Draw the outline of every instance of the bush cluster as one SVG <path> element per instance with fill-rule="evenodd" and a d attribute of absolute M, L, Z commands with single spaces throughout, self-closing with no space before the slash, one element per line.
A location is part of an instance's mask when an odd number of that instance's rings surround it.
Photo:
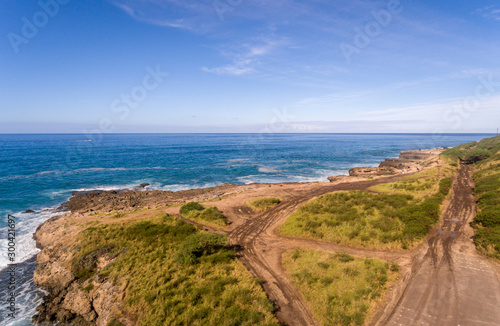
<path fill-rule="evenodd" d="M 447 151 L 443 152 L 444 156 L 455 160 L 459 159 L 468 163 L 475 163 L 476 173 L 473 175 L 476 182 L 475 194 L 478 198 L 477 213 L 471 225 L 475 230 L 475 235 L 474 239 L 477 249 L 490 257 L 500 260 L 500 152 L 500 136 L 490 138 L 481 140 L 480 142 L 473 142 L 468 144 L 460 145 Z"/>
<path fill-rule="evenodd" d="M 496 137 L 485 139 L 479 142 L 474 142 L 457 146 L 442 153 L 441 154 L 454 160 L 460 160 L 468 164 L 473 164 L 487 159 L 497 154 L 500 150 L 500 136 L 496 136 Z"/>
<path fill-rule="evenodd" d="M 195 265 L 198 261 L 198 257 L 205 255 L 210 255 L 219 252 L 227 246 L 227 238 L 221 234 L 201 233 L 197 233 L 188 237 L 184 240 L 176 254 L 175 259 L 178 263 L 189 265 Z M 230 252 L 233 256 L 234 256 L 234 252 Z"/>
<path fill-rule="evenodd" d="M 293 214 L 287 220 L 278 231 L 284 235 L 318 238 L 327 241 L 369 247 L 392 248 L 399 247 L 405 249 L 409 248 L 414 242 L 424 238 L 440 217 L 440 206 L 452 187 L 452 181 L 449 177 L 441 180 L 436 194 L 419 199 L 409 194 L 392 194 L 380 193 L 376 194 L 364 191 L 336 192 L 322 196 L 301 207 Z M 401 187 L 409 186 L 408 182 L 400 182 Z"/>
<path fill-rule="evenodd" d="M 471 225 L 475 228 L 475 242 L 477 247 L 480 251 L 493 258 L 500 259 L 500 165 L 494 165 L 487 169 L 484 169 L 480 172 L 475 174 L 476 184 L 475 193 L 478 198 L 478 211 L 476 216 Z"/>
<path fill-rule="evenodd" d="M 312 306 L 313 313 L 322 325 L 364 325 L 369 316 L 369 312 L 384 293 L 387 288 L 388 281 L 394 279 L 399 269 L 398 265 L 375 259 L 363 259 L 355 258 L 345 253 L 330 254 L 325 252 L 299 249 L 285 253 L 283 257 L 284 268 L 292 275 L 292 281 Z"/>
<path fill-rule="evenodd" d="M 184 205 L 180 208 L 180 214 L 185 217 L 191 219 L 199 220 L 217 225 L 218 226 L 225 226 L 229 224 L 228 219 L 224 216 L 222 212 L 215 207 L 206 207 L 202 205 L 197 202 L 191 202 Z"/>
<path fill-rule="evenodd" d="M 227 247 L 227 240 L 225 236 L 203 232 L 177 218 L 165 215 L 160 217 L 148 218 L 145 222 L 125 221 L 120 223 L 104 224 L 89 228 L 82 233 L 77 241 L 78 250 L 72 264 L 81 277 L 79 283 L 98 272 L 101 279 L 106 279 L 124 289 L 124 305 L 121 310 L 126 316 L 135 316 L 134 325 L 278 325 L 273 313 L 273 306 L 258 283 L 235 257 L 234 251 Z M 102 269 L 97 268 L 99 257 L 114 257 L 113 262 Z M 90 292 L 99 287 L 100 283 L 94 282 L 81 289 Z M 114 316 L 117 321 L 121 316 Z"/>
<path fill-rule="evenodd" d="M 258 211 L 264 211 L 273 207 L 281 203 L 282 199 L 278 197 L 264 197 L 262 198 L 258 198 L 251 200 L 247 203 L 250 207 Z"/>

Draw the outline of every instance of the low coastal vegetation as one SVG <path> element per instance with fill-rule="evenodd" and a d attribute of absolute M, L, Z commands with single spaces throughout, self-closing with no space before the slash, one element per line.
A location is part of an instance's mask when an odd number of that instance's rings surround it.
<path fill-rule="evenodd" d="M 110 280 L 116 285 L 124 289 L 124 305 L 121 316 L 113 316 L 116 326 L 123 316 L 132 317 L 138 325 L 278 325 L 273 313 L 273 306 L 266 296 L 259 284 L 235 257 L 235 251 L 227 245 L 226 236 L 201 231 L 192 225 L 165 214 L 146 220 L 97 225 L 84 230 L 77 242 L 77 253 L 73 259 L 72 270 L 79 280 L 82 289 L 87 292 L 96 291 L 102 282 L 94 284 L 94 279 Z"/>
<path fill-rule="evenodd" d="M 478 213 L 471 225 L 475 228 L 475 242 L 478 249 L 485 254 L 490 257 L 500 260 L 500 164 L 499 164 L 475 173 L 476 185 L 475 193 L 478 198 Z"/>
<path fill-rule="evenodd" d="M 278 197 L 263 197 L 259 198 L 253 199 L 247 202 L 247 206 L 248 206 L 256 211 L 260 212 L 265 211 L 281 203 L 282 199 Z"/>
<path fill-rule="evenodd" d="M 215 207 L 206 207 L 197 202 L 191 202 L 184 205 L 180 208 L 180 213 L 183 217 L 197 221 L 206 224 L 217 227 L 224 227 L 229 224 L 228 219 L 224 216 L 222 212 Z"/>
<path fill-rule="evenodd" d="M 427 178 L 404 181 L 373 187 L 378 193 L 360 191 L 338 192 L 327 194 L 311 201 L 301 207 L 287 219 L 285 223 L 278 229 L 278 233 L 289 236 L 320 239 L 325 241 L 349 245 L 380 249 L 408 249 L 413 247 L 424 238 L 439 218 L 441 205 L 451 189 L 452 179 L 447 177 L 438 180 L 435 175 Z"/>
<path fill-rule="evenodd" d="M 355 258 L 345 253 L 339 253 L 335 254 L 319 251 L 300 249 L 296 249 L 286 252 L 283 256 L 283 266 L 290 276 L 293 283 L 303 295 L 312 308 L 313 315 L 323 325 L 364 325 L 367 321 L 381 299 L 384 295 L 390 281 L 394 281 L 398 275 L 399 268 L 397 264 L 384 262 L 378 259 L 363 259 Z"/>
<path fill-rule="evenodd" d="M 468 163 L 474 163 L 474 179 L 476 183 L 475 194 L 478 199 L 477 214 L 471 225 L 475 230 L 475 243 L 478 250 L 489 257 L 500 260 L 500 136 L 499 136 L 459 146 L 445 152 L 445 154 L 455 159 L 465 161 Z"/>
<path fill-rule="evenodd" d="M 493 138 L 484 139 L 478 142 L 474 142 L 461 145 L 445 151 L 442 155 L 470 164 L 476 163 L 490 158 L 497 161 L 500 160 L 500 136 L 492 137 Z"/>

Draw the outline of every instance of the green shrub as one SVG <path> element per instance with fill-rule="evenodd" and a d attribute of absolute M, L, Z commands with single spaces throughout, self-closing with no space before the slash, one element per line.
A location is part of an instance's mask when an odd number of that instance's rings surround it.
<path fill-rule="evenodd" d="M 81 233 L 75 245 L 79 248 L 73 260 L 73 266 L 78 267 L 81 274 L 91 277 L 95 272 L 125 290 L 122 311 L 123 315 L 136 316 L 138 325 L 278 325 L 273 313 L 273 306 L 256 280 L 235 257 L 234 251 L 227 247 L 227 238 L 223 235 L 199 231 L 191 225 L 168 215 L 139 222 L 124 221 L 120 223 L 104 224 L 90 228 Z M 104 269 L 97 268 L 97 261 L 104 255 L 116 259 Z M 91 284 L 82 289 L 92 291 Z M 113 316 L 116 322 L 124 316 Z M 81 278 L 78 282 L 85 284 Z"/>
<path fill-rule="evenodd" d="M 495 137 L 481 140 L 480 142 L 474 142 L 466 144 L 460 145 L 451 149 L 444 151 L 441 155 L 448 157 L 455 160 L 459 159 L 469 164 L 476 163 L 487 159 L 497 154 L 500 150 L 500 135 Z"/>
<path fill-rule="evenodd" d="M 74 259 L 72 265 L 72 269 L 74 273 L 76 278 L 84 281 L 90 278 L 95 273 L 97 266 L 98 259 L 105 256 L 109 259 L 116 258 L 117 246 L 113 244 L 106 244 L 102 246 L 97 248 L 87 253 L 82 254 L 78 259 Z"/>
<path fill-rule="evenodd" d="M 500 260 L 500 225 L 496 225 L 491 227 L 481 228 L 476 229 L 475 236 L 475 243 L 479 251 L 490 257 L 495 259 Z"/>
<path fill-rule="evenodd" d="M 296 250 L 289 251 L 283 254 L 283 267 L 291 276 L 292 282 L 298 289 L 310 305 L 314 316 L 323 325 L 343 325 L 347 326 L 358 325 L 363 325 L 370 317 L 369 313 L 375 310 L 377 303 L 388 288 L 388 282 L 394 280 L 398 275 L 397 271 L 390 269 L 389 264 L 378 259 L 365 259 L 355 258 L 345 253 L 338 253 L 334 255 L 320 251 L 298 249 L 300 253 L 296 254 Z"/>
<path fill-rule="evenodd" d="M 196 233 L 186 238 L 181 245 L 175 257 L 176 261 L 182 264 L 191 265 L 197 263 L 197 258 L 203 255 L 212 254 L 218 251 L 223 248 L 227 245 L 227 238 L 223 235 L 218 234 L 202 233 Z"/>
<path fill-rule="evenodd" d="M 180 210 L 181 215 L 189 216 L 191 215 L 195 215 L 205 209 L 206 208 L 197 202 L 189 202 L 181 207 Z"/>
<path fill-rule="evenodd" d="M 264 211 L 273 207 L 281 203 L 282 199 L 278 197 L 264 197 L 262 198 L 258 198 L 251 200 L 247 203 L 248 206 L 258 211 Z"/>
<path fill-rule="evenodd" d="M 450 178 L 445 178 L 441 180 L 440 179 L 439 187 L 439 191 L 443 196 L 447 196 L 451 189 L 452 183 L 452 179 Z"/>
<path fill-rule="evenodd" d="M 500 164 L 497 163 L 500 158 L 500 136 L 495 137 L 483 140 L 478 144 L 478 148 L 489 151 L 492 155 L 477 165 L 478 169 L 474 175 L 476 183 L 475 192 L 476 196 L 479 197 L 477 206 L 478 210 L 476 216 L 471 224 L 475 229 L 475 243 L 478 250 L 489 257 L 500 260 Z"/>
<path fill-rule="evenodd" d="M 421 239 L 423 239 L 439 219 L 441 205 L 452 186 L 452 179 L 446 178 L 438 181 L 435 177 L 429 187 L 438 192 L 431 196 L 417 198 L 410 194 L 402 194 L 372 193 L 363 191 L 337 192 L 325 195 L 313 200 L 302 206 L 288 218 L 278 230 L 278 232 L 285 235 L 321 239 L 331 242 L 375 248 L 401 248 L 406 249 Z M 393 184 L 394 187 L 411 187 L 428 189 L 428 181 L 411 180 Z"/>
<path fill-rule="evenodd" d="M 180 212 L 184 217 L 197 220 L 204 222 L 210 222 L 207 223 L 216 226 L 225 226 L 230 223 L 227 218 L 215 207 L 206 207 L 196 202 L 191 202 L 184 205 L 180 208 Z"/>
<path fill-rule="evenodd" d="M 347 263 L 346 262 L 354 261 L 354 257 L 344 252 L 340 252 L 336 254 L 335 257 L 337 259 L 341 262 Z"/>

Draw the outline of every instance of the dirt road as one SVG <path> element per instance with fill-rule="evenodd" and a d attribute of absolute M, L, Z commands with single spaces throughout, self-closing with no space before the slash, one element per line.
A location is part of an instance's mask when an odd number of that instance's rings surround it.
<path fill-rule="evenodd" d="M 397 292 L 393 293 L 394 302 L 372 322 L 379 325 L 500 325 L 500 284 L 496 275 L 489 262 L 477 254 L 471 241 L 472 231 L 468 224 L 473 219 L 475 208 L 475 201 L 472 195 L 472 180 L 470 168 L 463 166 L 454 182 L 451 198 L 438 226 L 430 235 L 425 246 L 413 252 L 374 251 L 349 247 L 317 241 L 285 238 L 276 235 L 274 231 L 292 213 L 301 205 L 313 198 L 333 191 L 350 190 L 364 190 L 376 184 L 398 181 L 402 176 L 392 177 L 371 181 L 330 185 L 322 184 L 303 190 L 282 190 L 283 203 L 257 216 L 252 216 L 233 230 L 229 236 L 231 243 L 242 247 L 241 260 L 249 270 L 262 280 L 264 288 L 269 296 L 277 305 L 277 316 L 285 325 L 317 325 L 308 305 L 288 277 L 281 265 L 281 256 L 287 250 L 295 248 L 317 249 L 334 252 L 342 250 L 358 257 L 376 257 L 397 262 L 404 267 L 402 271 L 405 275 L 405 266 L 411 266 L 413 255 L 418 254 L 413 261 L 412 274 L 407 271 L 406 276 L 413 275 L 401 284 L 402 296 Z M 243 206 L 235 209 L 236 214 L 244 214 L 249 209 Z"/>
<path fill-rule="evenodd" d="M 423 256 L 415 259 L 412 277 L 402 297 L 388 318 L 380 320 L 379 325 L 425 325 L 496 326 L 500 325 L 500 283 L 491 263 L 477 253 L 470 238 L 473 234 L 469 224 L 473 219 L 475 211 L 475 200 L 473 196 L 472 172 L 470 167 L 462 166 L 454 183 L 450 201 L 441 218 L 441 224 L 430 233 Z"/>
<path fill-rule="evenodd" d="M 350 190 L 364 190 L 376 184 L 395 181 L 402 177 L 398 176 L 372 181 L 339 184 L 335 185 L 318 184 L 316 188 L 302 191 L 291 191 L 282 197 L 286 198 L 283 203 L 266 212 L 248 220 L 230 233 L 229 237 L 232 244 L 241 246 L 243 248 L 241 260 L 245 265 L 249 269 L 263 281 L 263 286 L 270 298 L 276 303 L 278 308 L 277 315 L 281 322 L 287 325 L 317 325 L 306 302 L 289 279 L 281 265 L 281 257 L 284 252 L 297 247 L 309 249 L 315 249 L 336 252 L 341 250 L 360 257 L 378 257 L 389 260 L 410 262 L 411 258 L 407 253 L 384 251 L 373 251 L 342 246 L 318 241 L 286 238 L 276 235 L 274 231 L 292 213 L 301 205 L 313 198 L 333 191 Z M 246 209 L 241 206 L 240 211 Z"/>

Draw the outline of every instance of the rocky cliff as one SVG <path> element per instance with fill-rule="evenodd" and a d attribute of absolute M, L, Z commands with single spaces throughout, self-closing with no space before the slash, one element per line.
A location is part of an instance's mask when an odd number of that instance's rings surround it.
<path fill-rule="evenodd" d="M 240 192 L 256 187 L 256 185 L 222 185 L 217 187 L 174 192 L 170 191 L 125 190 L 119 191 L 97 191 L 74 193 L 72 198 L 62 206 L 72 212 L 48 220 L 39 227 L 35 233 L 34 237 L 41 252 L 37 255 L 35 272 L 33 277 L 35 283 L 48 291 L 49 295 L 44 298 L 44 303 L 37 308 L 38 314 L 33 318 L 33 322 L 40 324 L 46 323 L 62 325 L 135 325 L 134 316 L 124 315 L 123 300 L 127 284 L 120 287 L 96 273 L 89 279 L 74 274 L 72 265 L 80 249 L 77 242 L 80 233 L 94 223 L 98 223 L 107 218 L 112 224 L 115 211 L 125 212 L 157 207 L 164 208 L 169 205 L 190 201 L 200 201 Z M 116 258 L 103 252 L 94 258 L 97 263 L 97 271 L 103 270 L 107 266 L 113 263 Z"/>
<path fill-rule="evenodd" d="M 37 245 L 41 250 L 37 257 L 37 264 L 34 275 L 34 282 L 48 291 L 49 295 L 44 298 L 44 303 L 37 308 L 38 313 L 32 320 L 36 323 L 59 323 L 59 325 L 94 325 L 105 326 L 114 321 L 129 326 L 133 323 L 121 314 L 122 303 L 124 290 L 115 286 L 110 281 L 100 278 L 96 274 L 93 278 L 83 281 L 76 278 L 71 268 L 71 262 L 78 248 L 74 246 L 75 239 L 80 231 L 78 225 L 70 223 L 74 215 L 68 214 L 49 220 L 39 227 L 35 234 Z M 106 261 L 105 257 L 98 257 L 103 268 L 112 261 Z"/>
<path fill-rule="evenodd" d="M 349 175 L 352 177 L 371 177 L 397 174 L 402 173 L 411 173 L 421 171 L 422 164 L 430 161 L 442 152 L 441 148 L 432 150 L 406 151 L 401 152 L 398 158 L 389 158 L 379 164 L 379 167 L 362 167 L 354 168 L 349 171 Z M 334 179 L 328 179 L 333 182 Z"/>

